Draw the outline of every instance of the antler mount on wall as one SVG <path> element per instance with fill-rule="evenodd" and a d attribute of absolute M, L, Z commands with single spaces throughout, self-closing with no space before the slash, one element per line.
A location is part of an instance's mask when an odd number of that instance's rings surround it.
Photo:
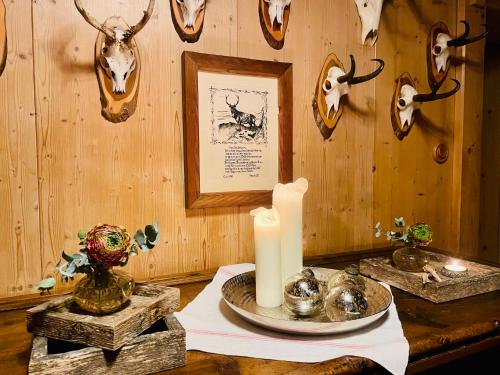
<path fill-rule="evenodd" d="M 486 37 L 488 33 L 486 31 L 479 35 L 469 38 L 470 26 L 467 21 L 463 20 L 461 22 L 464 26 L 465 30 L 461 36 L 454 38 L 451 37 L 448 27 L 443 22 L 439 22 L 433 25 L 428 35 L 427 44 L 427 69 L 428 83 L 432 90 L 437 90 L 445 80 L 450 67 L 453 47 L 459 47 L 476 42 Z"/>
<path fill-rule="evenodd" d="M 380 59 L 371 59 L 380 65 L 372 72 L 363 76 L 355 76 L 356 65 L 353 55 L 349 55 L 351 64 L 349 72 L 346 73 L 342 64 L 339 60 L 336 55 L 332 53 L 326 59 L 317 81 L 316 90 L 312 105 L 316 123 L 324 139 L 328 139 L 331 135 L 336 125 L 342 114 L 344 105 L 344 98 L 349 92 L 351 85 L 359 84 L 371 80 L 380 74 L 384 68 L 384 61 Z"/>
<path fill-rule="evenodd" d="M 169 0 L 170 2 L 171 16 L 174 27 L 181 40 L 190 43 L 194 43 L 198 41 L 203 30 L 206 2 L 206 0 Z"/>
<path fill-rule="evenodd" d="M 275 49 L 279 49 L 283 48 L 291 9 L 291 0 L 259 0 L 259 19 L 263 34 L 266 40 L 271 47 Z"/>
<path fill-rule="evenodd" d="M 95 45 L 95 68 L 99 86 L 101 103 L 102 108 L 101 113 L 107 120 L 115 123 L 125 121 L 135 112 L 137 101 L 140 77 L 140 60 L 139 51 L 135 42 L 134 37 L 147 23 L 151 17 L 154 8 L 155 0 L 150 0 L 148 7 L 140 21 L 135 26 L 130 26 L 120 17 L 115 16 L 109 17 L 102 25 L 86 11 L 79 0 L 74 0 L 76 7 L 82 16 L 88 23 L 99 31 Z"/>
<path fill-rule="evenodd" d="M 403 73 L 396 81 L 395 89 L 393 95 L 391 105 L 391 121 L 394 133 L 399 140 L 403 140 L 409 133 L 415 122 L 415 111 L 419 109 L 418 106 L 421 103 L 439 100 L 453 96 L 460 88 L 460 82 L 455 79 L 451 79 L 455 84 L 454 88 L 447 92 L 437 94 L 437 90 L 433 90 L 429 93 L 421 94 L 417 92 L 416 85 L 409 73 Z"/>

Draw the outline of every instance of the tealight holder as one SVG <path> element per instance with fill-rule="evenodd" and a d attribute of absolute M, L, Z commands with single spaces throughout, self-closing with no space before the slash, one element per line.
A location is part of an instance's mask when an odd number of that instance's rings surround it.
<path fill-rule="evenodd" d="M 311 269 L 305 268 L 300 273 L 293 276 L 287 280 L 284 290 L 284 307 L 286 308 L 296 315 L 301 316 L 311 316 L 317 314 L 321 309 L 323 302 L 323 287 L 316 277 Z"/>
<path fill-rule="evenodd" d="M 466 267 L 462 265 L 456 264 L 445 264 L 447 265 L 443 266 L 440 272 L 443 275 L 450 278 L 456 278 L 465 277 L 468 275 L 468 271 Z"/>

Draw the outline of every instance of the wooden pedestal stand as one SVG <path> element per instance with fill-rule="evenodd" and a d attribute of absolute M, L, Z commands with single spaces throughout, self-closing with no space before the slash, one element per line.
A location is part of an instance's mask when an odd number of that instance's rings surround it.
<path fill-rule="evenodd" d="M 70 295 L 38 306 L 27 311 L 27 320 L 28 330 L 36 335 L 33 344 L 29 368 L 29 374 L 118 374 L 144 374 L 161 371 L 185 365 L 185 332 L 172 313 L 179 305 L 180 291 L 176 288 L 143 284 L 137 286 L 127 306 L 112 314 L 102 316 L 89 314 L 77 307 Z"/>

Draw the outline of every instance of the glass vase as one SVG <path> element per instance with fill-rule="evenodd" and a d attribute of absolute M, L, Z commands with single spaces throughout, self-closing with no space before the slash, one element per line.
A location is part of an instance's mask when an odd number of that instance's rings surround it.
<path fill-rule="evenodd" d="M 421 250 L 416 247 L 406 246 L 395 250 L 392 255 L 393 262 L 396 267 L 397 268 L 403 271 L 412 272 L 423 272 L 422 268 L 429 262 L 428 258 Z"/>
<path fill-rule="evenodd" d="M 108 314 L 118 310 L 128 301 L 134 289 L 135 285 L 134 281 L 131 276 L 121 271 L 114 271 L 113 269 L 97 268 L 92 273 L 88 274 L 77 283 L 73 293 L 73 297 L 76 303 L 83 309 L 89 312 L 97 314 Z"/>

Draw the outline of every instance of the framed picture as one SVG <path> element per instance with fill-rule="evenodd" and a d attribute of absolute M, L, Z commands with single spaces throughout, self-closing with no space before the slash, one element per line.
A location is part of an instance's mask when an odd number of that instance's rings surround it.
<path fill-rule="evenodd" d="M 293 77 L 292 64 L 212 55 L 188 52 L 182 54 L 183 90 L 185 178 L 187 208 L 221 207 L 270 204 L 272 200 L 272 189 L 277 182 L 290 182 L 293 177 L 292 159 L 293 103 Z"/>

